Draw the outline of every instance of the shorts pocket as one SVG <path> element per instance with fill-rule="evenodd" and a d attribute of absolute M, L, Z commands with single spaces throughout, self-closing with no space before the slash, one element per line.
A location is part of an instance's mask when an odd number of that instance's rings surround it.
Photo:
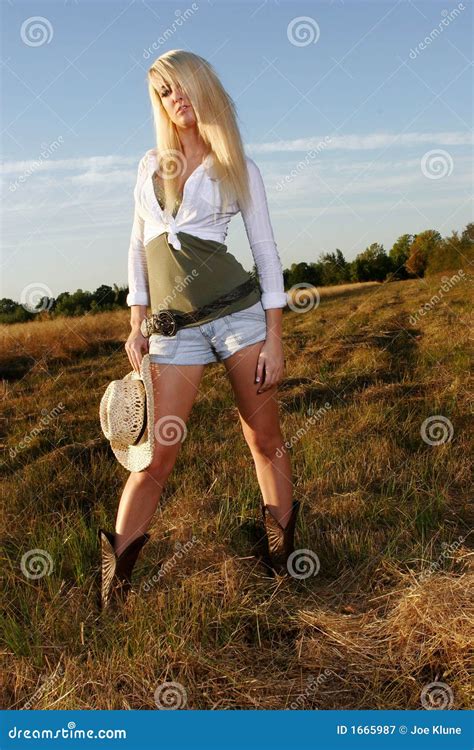
<path fill-rule="evenodd" d="M 166 356 L 167 358 L 171 358 L 175 356 L 178 347 L 180 330 L 178 330 L 174 336 L 164 336 L 166 335 L 156 333 L 151 335 L 149 341 L 149 354 L 151 355 Z"/>
<path fill-rule="evenodd" d="M 260 303 L 245 309 L 226 316 L 226 321 L 230 332 L 240 344 L 246 343 L 256 339 L 264 339 L 266 335 L 266 319 L 265 312 Z"/>

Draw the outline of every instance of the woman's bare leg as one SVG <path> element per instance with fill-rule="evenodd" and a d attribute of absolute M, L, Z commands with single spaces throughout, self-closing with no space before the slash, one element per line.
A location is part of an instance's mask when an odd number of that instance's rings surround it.
<path fill-rule="evenodd" d="M 115 525 L 116 540 L 115 551 L 118 555 L 137 537 L 146 532 L 150 526 L 166 481 L 173 468 L 182 443 L 178 431 L 176 435 L 176 443 L 168 444 L 159 440 L 160 430 L 155 430 L 153 461 L 148 468 L 140 472 L 131 472 L 127 480 L 120 499 Z M 196 397 L 205 365 L 159 365 L 150 363 L 154 393 L 154 425 L 161 418 L 170 417 L 169 427 L 173 424 L 178 428 L 187 421 Z M 166 421 L 164 420 L 162 434 L 166 435 Z"/>
<path fill-rule="evenodd" d="M 286 526 L 291 514 L 293 490 L 292 474 L 289 456 L 283 445 L 284 441 L 280 428 L 277 397 L 277 385 L 258 395 L 257 390 L 262 383 L 255 383 L 258 356 L 264 341 L 243 348 L 223 361 L 234 392 L 244 436 L 251 451 L 263 500 L 282 527 Z"/>

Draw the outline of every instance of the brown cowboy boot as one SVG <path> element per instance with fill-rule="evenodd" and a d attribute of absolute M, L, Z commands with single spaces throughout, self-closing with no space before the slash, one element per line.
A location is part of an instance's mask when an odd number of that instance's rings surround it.
<path fill-rule="evenodd" d="M 273 515 L 269 508 L 262 500 L 261 505 L 262 516 L 265 529 L 265 552 L 263 562 L 271 574 L 276 574 L 280 576 L 286 576 L 290 575 L 287 565 L 288 559 L 290 555 L 294 550 L 294 536 L 297 517 L 300 505 L 299 501 L 294 500 L 290 517 L 284 529 Z"/>
<path fill-rule="evenodd" d="M 117 604 L 124 603 L 131 588 L 131 579 L 132 571 L 141 549 L 151 536 L 146 533 L 136 538 L 117 556 L 114 549 L 115 533 L 99 528 L 99 536 L 101 551 L 101 587 L 99 608 L 103 611 L 111 605 L 115 608 Z"/>

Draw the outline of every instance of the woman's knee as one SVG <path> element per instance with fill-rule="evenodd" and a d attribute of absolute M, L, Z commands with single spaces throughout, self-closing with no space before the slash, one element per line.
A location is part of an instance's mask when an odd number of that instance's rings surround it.
<path fill-rule="evenodd" d="M 252 453 L 271 459 L 278 455 L 279 448 L 281 450 L 283 442 L 283 438 L 280 431 L 272 435 L 265 432 L 253 432 L 245 436 L 249 447 Z"/>
<path fill-rule="evenodd" d="M 156 481 L 163 483 L 167 480 L 173 469 L 177 458 L 177 453 L 176 446 L 167 446 L 157 445 L 155 442 L 153 458 L 147 469 L 148 474 Z"/>
<path fill-rule="evenodd" d="M 173 469 L 176 459 L 176 455 L 171 452 L 159 450 L 155 446 L 153 458 L 150 464 L 142 470 L 138 472 L 131 472 L 134 482 L 138 485 L 145 485 L 149 483 L 159 484 L 163 487 L 166 481 Z"/>

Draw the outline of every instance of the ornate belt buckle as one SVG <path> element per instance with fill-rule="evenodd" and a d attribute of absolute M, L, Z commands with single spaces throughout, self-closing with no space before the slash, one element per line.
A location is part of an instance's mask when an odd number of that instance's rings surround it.
<path fill-rule="evenodd" d="M 156 320 L 161 333 L 165 336 L 172 336 L 176 334 L 177 328 L 177 323 L 174 315 L 171 311 L 167 310 L 163 310 L 153 316 Z"/>
<path fill-rule="evenodd" d="M 151 327 L 152 329 L 151 322 L 152 322 L 150 318 L 144 318 L 141 322 L 140 326 L 140 330 L 142 334 L 145 338 L 150 336 L 152 332 Z"/>

